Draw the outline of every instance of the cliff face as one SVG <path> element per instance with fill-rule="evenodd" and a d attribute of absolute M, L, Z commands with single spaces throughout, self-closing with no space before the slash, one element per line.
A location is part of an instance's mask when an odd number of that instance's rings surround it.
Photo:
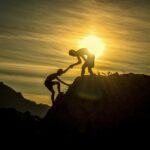
<path fill-rule="evenodd" d="M 17 92 L 11 88 L 1 82 L 0 83 L 0 108 L 14 108 L 18 111 L 23 112 L 29 111 L 32 115 L 36 115 L 40 117 L 44 117 L 47 112 L 49 108 L 47 105 L 40 104 L 36 104 L 36 103 L 30 100 L 24 98 L 20 92 Z"/>
<path fill-rule="evenodd" d="M 55 105 L 51 108 L 45 117 L 45 122 L 52 122 L 57 124 L 62 127 L 69 128 L 76 128 L 80 130 L 96 129 L 101 126 L 105 126 L 117 125 L 123 122 L 133 121 L 137 120 L 138 121 L 149 120 L 150 110 L 150 77 L 143 75 L 127 74 L 121 75 L 115 74 L 108 76 L 90 76 L 80 77 L 76 78 L 72 85 L 69 88 L 66 94 L 61 94 L 57 97 Z"/>

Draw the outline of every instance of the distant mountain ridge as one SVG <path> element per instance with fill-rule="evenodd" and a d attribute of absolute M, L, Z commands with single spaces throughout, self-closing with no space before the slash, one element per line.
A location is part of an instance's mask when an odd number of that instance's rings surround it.
<path fill-rule="evenodd" d="M 8 86 L 1 82 L 0 83 L 0 108 L 14 108 L 18 111 L 23 112 L 29 111 L 32 115 L 35 115 L 43 118 L 47 112 L 49 108 L 49 106 L 44 104 L 37 104 L 34 102 L 28 99 L 24 98 L 20 92 L 17 92 Z"/>

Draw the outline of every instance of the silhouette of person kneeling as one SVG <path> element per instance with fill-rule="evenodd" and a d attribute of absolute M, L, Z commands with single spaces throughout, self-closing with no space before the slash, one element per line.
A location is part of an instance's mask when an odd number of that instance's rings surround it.
<path fill-rule="evenodd" d="M 70 85 L 66 83 L 59 79 L 58 76 L 60 76 L 67 71 L 69 71 L 67 70 L 73 67 L 71 66 L 70 66 L 65 70 L 64 71 L 61 69 L 57 69 L 59 70 L 55 73 L 48 75 L 44 83 L 45 85 L 52 94 L 51 95 L 52 104 L 54 104 L 55 90 L 54 92 L 53 86 L 56 85 L 57 85 L 58 94 L 62 93 L 61 92 L 60 87 L 60 82 L 68 86 Z M 54 81 L 52 80 L 56 80 L 55 79 L 59 81 Z"/>
<path fill-rule="evenodd" d="M 71 67 L 75 67 L 74 66 L 82 63 L 81 58 L 84 60 L 84 63 L 82 67 L 81 75 L 82 77 L 85 73 L 85 69 L 88 68 L 88 73 L 89 71 L 90 75 L 94 75 L 93 70 L 92 72 L 92 68 L 94 68 L 94 62 L 95 58 L 94 54 L 91 54 L 88 50 L 87 48 L 82 48 L 76 51 L 72 49 L 73 50 L 69 50 L 69 55 L 75 57 L 77 57 L 78 61 L 77 63 L 71 65 Z"/>

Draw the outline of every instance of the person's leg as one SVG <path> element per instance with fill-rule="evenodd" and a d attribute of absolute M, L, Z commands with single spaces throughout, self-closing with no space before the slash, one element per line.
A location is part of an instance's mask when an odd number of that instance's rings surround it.
<path fill-rule="evenodd" d="M 49 82 L 47 81 L 46 80 L 45 85 L 51 93 L 51 96 L 52 104 L 54 104 L 55 90 L 54 92 L 53 86 L 53 82 Z"/>
<path fill-rule="evenodd" d="M 55 84 L 57 85 L 58 93 L 60 93 L 61 92 L 60 87 L 60 83 L 58 82 Z"/>
<path fill-rule="evenodd" d="M 57 85 L 57 88 L 59 94 L 61 92 L 60 87 L 60 82 L 55 81 L 54 80 L 53 85 Z"/>
<path fill-rule="evenodd" d="M 52 89 L 50 90 L 52 94 L 51 95 L 52 104 L 54 105 L 54 103 L 55 91 Z"/>
<path fill-rule="evenodd" d="M 81 76 L 84 76 L 85 72 L 85 67 L 86 69 L 87 65 L 85 62 L 82 67 Z"/>
<path fill-rule="evenodd" d="M 89 75 L 94 75 L 94 74 L 91 67 L 88 67 L 88 72 L 91 74 Z"/>
<path fill-rule="evenodd" d="M 61 93 L 60 87 L 60 83 L 58 81 L 57 88 L 59 93 Z"/>

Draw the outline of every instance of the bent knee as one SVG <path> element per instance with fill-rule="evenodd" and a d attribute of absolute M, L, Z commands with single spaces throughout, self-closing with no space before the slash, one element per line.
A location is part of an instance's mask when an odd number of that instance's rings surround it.
<path fill-rule="evenodd" d="M 50 91 L 52 88 L 52 83 L 48 81 L 45 81 L 44 84 Z"/>

